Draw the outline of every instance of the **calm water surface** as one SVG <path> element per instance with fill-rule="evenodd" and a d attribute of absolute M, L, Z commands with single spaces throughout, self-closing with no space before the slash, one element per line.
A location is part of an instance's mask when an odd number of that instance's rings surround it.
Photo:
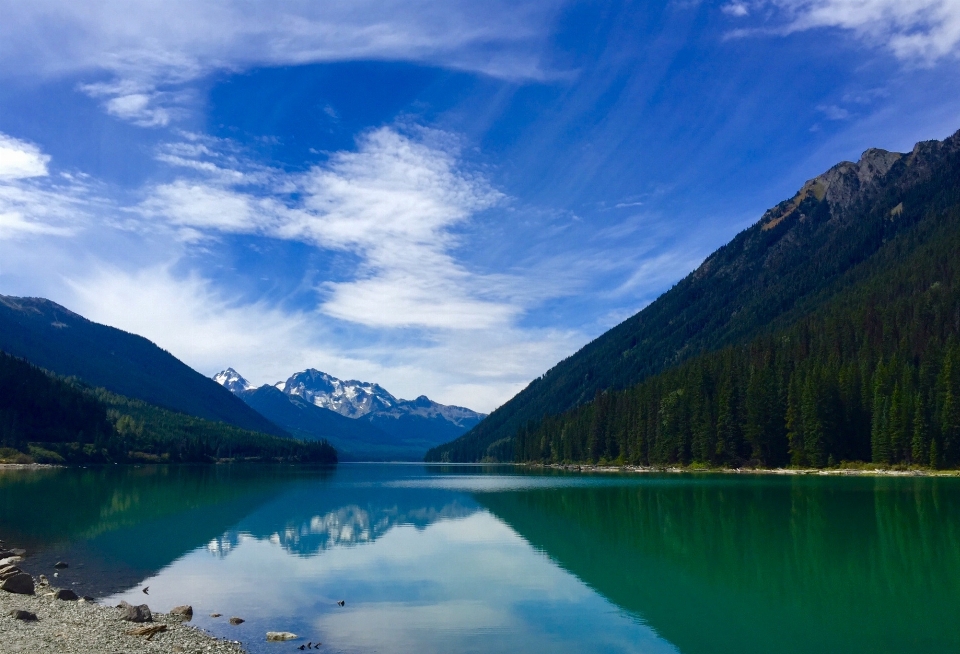
<path fill-rule="evenodd" d="M 796 652 L 960 652 L 960 479 L 791 477 L 711 475 L 584 475 L 526 472 L 506 467 L 341 464 L 336 470 L 290 466 L 124 467 L 0 472 L 0 538 L 35 552 L 25 566 L 50 576 L 58 558 L 71 563 L 57 581 L 112 604 L 124 599 L 164 612 L 179 604 L 193 604 L 196 624 L 219 636 L 242 640 L 252 652 L 291 652 L 308 641 L 322 641 L 328 652 L 681 652 L 685 654 Z M 291 643 L 264 643 L 267 630 L 290 630 L 304 637 Z M 232 615 L 247 620 L 236 628 L 225 621 Z"/>

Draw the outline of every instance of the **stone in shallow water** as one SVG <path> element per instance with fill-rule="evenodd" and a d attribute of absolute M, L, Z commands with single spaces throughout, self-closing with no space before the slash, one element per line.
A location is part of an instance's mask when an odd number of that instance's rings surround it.
<path fill-rule="evenodd" d="M 297 639 L 298 637 L 297 635 L 290 632 L 266 632 L 266 640 L 274 642 L 281 641 L 287 641 Z"/>
<path fill-rule="evenodd" d="M 30 612 L 25 610 L 12 610 L 11 615 L 14 619 L 24 621 L 37 621 L 38 619 L 35 613 Z"/>
<path fill-rule="evenodd" d="M 68 568 L 69 567 L 68 563 L 62 561 L 58 561 L 54 566 L 55 568 L 60 569 Z"/>
<path fill-rule="evenodd" d="M 191 620 L 193 615 L 193 611 L 192 606 L 188 605 L 183 605 L 172 608 L 169 614 L 172 616 L 183 618 L 187 620 Z"/>
<path fill-rule="evenodd" d="M 238 625 L 243 623 L 245 620 L 241 618 L 237 617 L 231 617 L 229 620 L 230 624 L 234 625 Z"/>
<path fill-rule="evenodd" d="M 77 595 L 73 590 L 67 589 L 62 589 L 55 592 L 55 599 L 62 600 L 71 601 L 75 601 L 79 599 Z"/>
<path fill-rule="evenodd" d="M 35 591 L 33 579 L 30 575 L 22 572 L 19 572 L 5 578 L 0 586 L 0 590 L 20 594 L 33 595 Z"/>

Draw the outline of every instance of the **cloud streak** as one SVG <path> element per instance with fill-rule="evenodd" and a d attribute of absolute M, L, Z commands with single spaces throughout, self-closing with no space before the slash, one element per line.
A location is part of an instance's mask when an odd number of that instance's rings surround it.
<path fill-rule="evenodd" d="M 437 64 L 507 79 L 541 79 L 551 74 L 541 67 L 540 57 L 549 23 L 563 1 L 488 0 L 451 3 L 422 0 L 327 0 L 323 2 L 280 0 L 266 4 L 253 4 L 239 0 L 210 0 L 200 3 L 184 0 L 122 2 L 118 0 L 93 0 L 80 4 L 59 0 L 36 0 L 32 2 L 2 2 L 4 19 L 0 24 L 0 74 L 52 77 L 70 75 L 107 77 L 86 82 L 80 89 L 102 100 L 108 113 L 143 126 L 164 126 L 173 121 L 186 98 L 181 91 L 184 84 L 217 70 L 238 71 L 253 67 L 371 59 Z"/>
<path fill-rule="evenodd" d="M 767 14 L 773 9 L 772 20 L 781 24 L 773 30 L 784 34 L 820 28 L 835 28 L 851 31 L 863 40 L 876 47 L 886 48 L 901 60 L 929 64 L 948 56 L 956 56 L 960 38 L 960 4 L 954 0 L 913 0 L 906 2 L 899 0 L 759 0 L 752 3 L 735 2 L 724 6 L 722 10 L 733 17 L 744 18 L 749 15 Z M 747 28 L 733 32 L 734 37 L 770 30 L 767 28 Z"/>

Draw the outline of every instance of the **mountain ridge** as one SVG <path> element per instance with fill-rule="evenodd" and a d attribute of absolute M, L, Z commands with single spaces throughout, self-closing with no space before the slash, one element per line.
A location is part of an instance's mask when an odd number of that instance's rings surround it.
<path fill-rule="evenodd" d="M 289 435 L 223 388 L 144 337 L 92 321 L 50 300 L 43 298 L 24 298 L 0 295 L 0 350 L 64 377 L 76 377 L 93 386 L 164 408 L 212 421 L 223 422 L 243 429 L 281 436 Z"/>
<path fill-rule="evenodd" d="M 877 252 L 889 238 L 919 221 L 934 199 L 941 204 L 953 202 L 957 182 L 941 172 L 957 166 L 960 132 L 943 141 L 921 141 L 907 154 L 875 149 L 866 150 L 858 162 L 841 162 L 803 184 L 795 195 L 764 212 L 760 219 L 707 257 L 704 262 L 650 305 L 591 342 L 547 371 L 465 435 L 428 453 L 427 460 L 473 461 L 486 457 L 496 442 L 502 451 L 526 423 L 564 412 L 592 400 L 599 391 L 624 389 L 700 353 L 737 343 L 759 332 L 789 323 L 826 300 L 841 277 Z"/>
<path fill-rule="evenodd" d="M 419 460 L 429 448 L 458 436 L 482 419 L 483 415 L 466 408 L 439 404 L 422 395 L 413 400 L 398 399 L 378 384 L 353 380 L 343 380 L 312 368 L 293 374 L 285 381 L 255 387 L 233 368 L 228 368 L 213 377 L 214 381 L 222 385 L 262 414 L 302 438 L 325 438 L 333 444 L 344 459 L 388 459 Z"/>

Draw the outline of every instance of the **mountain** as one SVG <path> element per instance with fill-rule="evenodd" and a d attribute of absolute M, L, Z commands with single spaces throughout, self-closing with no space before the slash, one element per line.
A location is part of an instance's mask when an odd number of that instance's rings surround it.
<path fill-rule="evenodd" d="M 243 429 L 282 436 L 287 434 L 218 384 L 191 368 L 143 337 L 92 322 L 47 299 L 0 296 L 0 350 L 24 359 L 44 369 L 66 377 L 74 376 L 93 386 L 101 387 L 118 394 L 164 408 L 212 421 L 223 422 Z"/>
<path fill-rule="evenodd" d="M 164 409 L 98 388 L 92 388 L 73 378 L 60 378 L 22 359 L 0 352 L 0 461 L 52 463 L 180 462 L 209 462 L 220 459 L 282 460 L 321 463 L 337 463 L 336 453 L 327 442 L 305 442 L 254 432 Z"/>
<path fill-rule="evenodd" d="M 420 460 L 429 448 L 457 437 L 481 420 L 483 415 L 462 407 L 440 405 L 423 395 L 412 401 L 397 398 L 377 384 L 350 380 L 345 381 L 313 369 L 302 371 L 273 386 L 266 385 L 256 388 L 231 367 L 214 376 L 214 380 L 231 391 L 260 413 L 300 438 L 325 438 L 336 448 L 342 460 Z"/>
<path fill-rule="evenodd" d="M 960 132 L 943 141 L 920 142 L 907 154 L 868 149 L 857 163 L 843 162 L 804 184 L 794 196 L 767 211 L 759 221 L 708 257 L 702 265 L 642 311 L 621 323 L 548 371 L 465 435 L 428 453 L 428 460 L 467 461 L 513 457 L 513 439 L 520 429 L 592 401 L 601 391 L 625 389 L 701 355 L 785 329 L 827 305 L 853 286 L 866 284 L 910 254 L 891 255 L 906 238 L 917 248 L 953 233 L 936 231 L 960 207 Z"/>

